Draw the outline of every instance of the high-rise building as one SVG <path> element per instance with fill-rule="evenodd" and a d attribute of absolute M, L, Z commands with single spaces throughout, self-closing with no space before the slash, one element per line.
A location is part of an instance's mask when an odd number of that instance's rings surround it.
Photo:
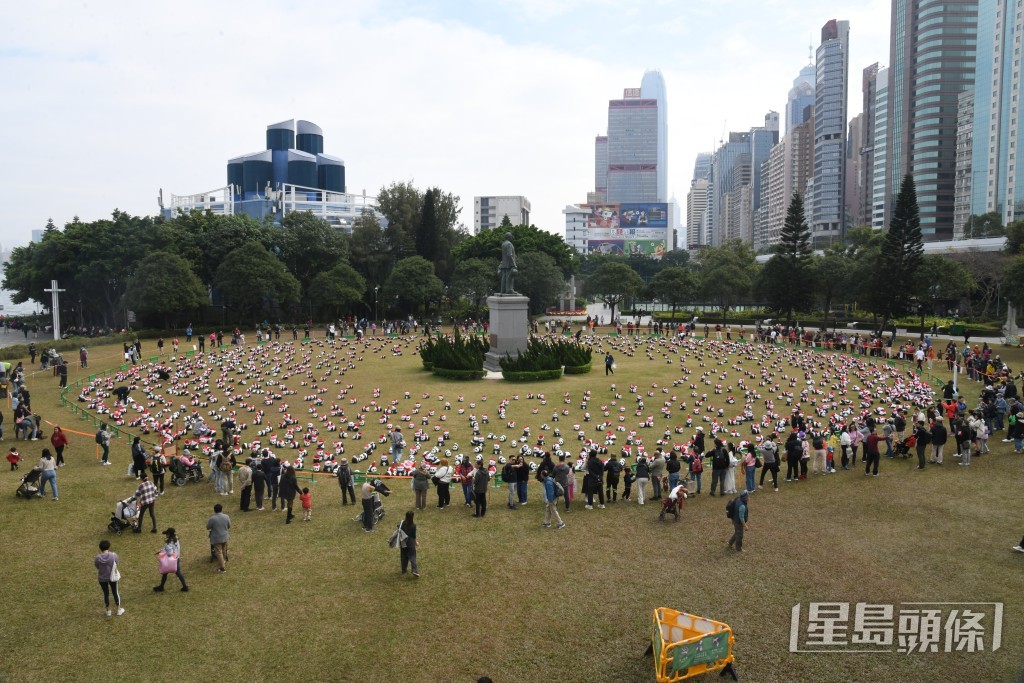
<path fill-rule="evenodd" d="M 788 94 L 787 104 L 785 114 L 785 134 L 788 135 L 794 127 L 804 122 L 804 114 L 808 106 L 813 106 L 815 102 L 816 67 L 812 62 L 802 68 L 797 78 L 793 80 L 793 85 Z"/>
<path fill-rule="evenodd" d="M 889 69 L 881 67 L 876 76 L 876 83 L 873 139 L 870 225 L 877 231 L 886 227 L 886 208 L 888 204 L 886 181 L 888 153 L 887 138 L 888 134 L 889 90 Z"/>
<path fill-rule="evenodd" d="M 890 220 L 895 197 L 905 175 L 910 172 L 915 182 L 923 240 L 930 241 L 951 239 L 953 235 L 956 153 L 956 117 L 959 95 L 974 85 L 979 0 L 961 0 L 954 5 L 933 0 L 893 0 L 889 68 L 886 198 L 886 226 Z M 975 115 L 975 121 L 983 121 L 988 125 L 988 110 L 981 116 Z M 990 137 L 987 128 L 983 139 Z M 976 98 L 976 103 L 987 98 Z"/>
<path fill-rule="evenodd" d="M 816 73 L 814 123 L 814 169 L 810 227 L 813 246 L 819 248 L 844 238 L 846 225 L 845 183 L 848 91 L 849 21 L 830 20 L 821 29 L 821 43 L 816 52 Z"/>
<path fill-rule="evenodd" d="M 971 214 L 971 201 L 973 178 L 973 146 L 975 93 L 973 89 L 961 93 L 959 97 L 957 120 L 957 130 L 954 205 L 954 239 L 962 238 L 964 226 Z M 978 86 L 986 80 L 982 77 L 975 81 Z"/>
<path fill-rule="evenodd" d="M 861 165 L 863 160 L 861 152 L 863 145 L 862 141 L 863 113 L 851 118 L 848 128 L 846 150 L 846 163 L 844 196 L 846 203 L 846 226 L 855 227 L 864 224 L 859 221 L 862 213 Z"/>
<path fill-rule="evenodd" d="M 476 196 L 474 200 L 474 232 L 478 234 L 483 231 L 497 227 L 502 223 L 503 219 L 507 216 L 513 225 L 530 225 L 530 218 L 531 204 L 525 196 Z"/>
<path fill-rule="evenodd" d="M 587 223 L 588 217 L 590 213 L 588 209 L 575 205 L 567 205 L 562 212 L 565 216 L 565 239 L 566 243 L 579 253 L 583 255 L 587 253 L 588 238 L 589 234 Z"/>
<path fill-rule="evenodd" d="M 761 165 L 768 160 L 771 150 L 779 141 L 779 114 L 771 110 L 765 117 L 765 126 L 761 128 L 755 128 L 750 131 L 751 180 L 752 184 L 753 210 L 759 209 L 762 184 Z"/>
<path fill-rule="evenodd" d="M 630 202 L 667 202 L 667 101 L 664 81 L 659 71 L 649 71 L 644 74 L 640 88 L 625 88 L 622 99 L 609 100 L 607 136 L 598 136 L 595 140 L 595 192 L 602 200 L 615 203 Z"/>
<path fill-rule="evenodd" d="M 752 216 L 753 208 L 752 191 L 752 168 L 751 155 L 748 151 L 738 156 L 732 170 L 731 188 L 725 197 L 724 213 L 726 217 L 724 240 L 741 240 L 749 243 L 752 242 Z"/>
<path fill-rule="evenodd" d="M 877 62 L 862 70 L 862 90 L 863 98 L 860 131 L 858 198 L 859 212 L 852 217 L 855 226 L 871 225 L 872 220 L 873 185 L 874 163 L 874 138 L 879 66 Z"/>
<path fill-rule="evenodd" d="M 728 238 L 726 234 L 736 232 L 729 225 L 730 210 L 726 205 L 726 198 L 734 189 L 734 169 L 741 155 L 750 156 L 750 146 L 751 136 L 750 132 L 730 132 L 728 140 L 722 143 L 713 155 L 709 183 L 706 240 L 704 244 L 710 246 L 719 246 Z"/>
<path fill-rule="evenodd" d="M 1024 9 L 1010 0 L 981 0 L 978 5 L 976 81 L 974 95 L 971 205 L 970 213 L 977 215 L 992 212 L 998 213 L 1006 224 L 1024 217 L 1024 170 L 1017 157 L 1021 149 L 1024 109 L 1020 106 L 1024 96 L 1024 80 L 1022 72 L 1021 43 L 1024 32 Z"/>
<path fill-rule="evenodd" d="M 687 195 L 686 242 L 686 248 L 692 250 L 706 245 L 703 227 L 705 223 L 705 216 L 708 204 L 709 178 L 711 172 L 712 158 L 712 153 L 699 153 L 696 158 L 690 189 Z"/>

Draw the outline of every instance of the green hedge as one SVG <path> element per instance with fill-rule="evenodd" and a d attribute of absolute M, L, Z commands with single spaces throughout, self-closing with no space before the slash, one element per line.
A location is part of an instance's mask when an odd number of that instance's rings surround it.
<path fill-rule="evenodd" d="M 424 370 L 429 371 L 433 369 L 433 362 L 424 359 L 423 361 L 422 359 L 422 365 Z"/>
<path fill-rule="evenodd" d="M 502 370 L 503 378 L 509 381 L 524 382 L 558 379 L 562 377 L 562 370 L 560 369 L 531 371 L 516 371 Z"/>
<path fill-rule="evenodd" d="M 434 367 L 432 370 L 433 374 L 437 376 L 455 380 L 476 380 L 481 379 L 486 376 L 486 370 L 449 369 Z"/>
<path fill-rule="evenodd" d="M 119 334 L 96 337 L 72 337 L 58 340 L 46 339 L 29 339 L 26 343 L 9 346 L 0 349 L 0 361 L 17 360 L 29 357 L 28 348 L 28 343 L 36 343 L 37 353 L 41 352 L 43 348 L 53 348 L 60 352 L 79 350 L 82 346 L 91 347 L 114 343 L 122 343 L 126 341 L 133 341 L 139 337 L 134 334 Z M 20 331 L 11 331 L 11 335 Z"/>
<path fill-rule="evenodd" d="M 588 364 L 577 366 L 564 366 L 564 375 L 578 375 L 590 373 L 592 369 L 592 363 L 586 363 Z"/>

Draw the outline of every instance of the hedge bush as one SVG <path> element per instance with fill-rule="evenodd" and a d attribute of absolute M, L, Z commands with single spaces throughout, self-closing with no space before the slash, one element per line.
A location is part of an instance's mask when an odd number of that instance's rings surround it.
<path fill-rule="evenodd" d="M 592 371 L 592 366 L 591 362 L 586 364 L 581 366 L 572 366 L 566 365 L 564 368 L 564 375 L 575 375 L 586 374 Z"/>
<path fill-rule="evenodd" d="M 592 350 L 590 346 L 579 343 L 574 340 L 561 338 L 562 339 L 553 339 L 549 343 L 557 355 L 562 366 L 580 367 L 589 365 L 592 360 Z"/>
<path fill-rule="evenodd" d="M 485 376 L 483 365 L 484 356 L 489 348 L 489 343 L 485 337 L 473 335 L 464 338 L 457 327 L 452 337 L 439 334 L 429 339 L 421 345 L 420 354 L 424 369 L 430 369 L 436 375 L 454 379 L 477 379 Z"/>
<path fill-rule="evenodd" d="M 509 381 L 524 382 L 558 379 L 562 377 L 562 369 L 531 371 L 514 371 L 502 370 L 503 378 Z"/>
<path fill-rule="evenodd" d="M 461 381 L 468 380 L 476 380 L 481 379 L 486 376 L 486 370 L 466 370 L 450 369 L 434 367 L 432 371 L 435 376 Z"/>
<path fill-rule="evenodd" d="M 514 359 L 509 353 L 499 360 L 503 373 L 508 372 L 533 372 L 558 370 L 560 375 L 563 364 L 559 354 L 552 342 L 545 341 L 532 337 L 528 341 L 525 351 L 518 352 Z"/>

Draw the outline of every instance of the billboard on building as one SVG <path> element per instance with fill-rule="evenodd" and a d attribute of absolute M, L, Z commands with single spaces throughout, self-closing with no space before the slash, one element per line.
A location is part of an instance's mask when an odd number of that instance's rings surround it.
<path fill-rule="evenodd" d="M 642 228 L 666 228 L 668 224 L 668 203 L 622 203 L 619 208 L 620 223 L 621 227 Z"/>
<path fill-rule="evenodd" d="M 613 240 L 591 239 L 588 242 L 588 253 L 593 254 L 616 255 L 625 255 L 625 243 L 621 240 Z"/>
<path fill-rule="evenodd" d="M 666 249 L 666 243 L 664 239 L 658 240 L 630 240 L 626 239 L 624 245 L 626 254 L 632 256 L 644 256 L 656 259 L 660 259 L 664 256 Z"/>
<path fill-rule="evenodd" d="M 619 214 L 620 208 L 619 204 L 594 204 L 581 206 L 588 210 L 587 226 L 590 228 L 618 228 L 620 221 Z"/>

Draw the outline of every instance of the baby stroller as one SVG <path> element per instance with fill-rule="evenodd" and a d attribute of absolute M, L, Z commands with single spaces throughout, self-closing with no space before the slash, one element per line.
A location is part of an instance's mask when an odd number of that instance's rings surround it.
<path fill-rule="evenodd" d="M 909 458 L 911 454 L 911 450 L 916 446 L 916 438 L 914 435 L 910 435 L 901 441 L 897 442 L 893 451 L 895 457 Z"/>
<path fill-rule="evenodd" d="M 41 471 L 37 466 L 24 475 L 16 491 L 16 497 L 23 497 L 28 499 L 42 495 L 39 491 L 39 483 L 41 476 Z"/>
<path fill-rule="evenodd" d="M 174 483 L 179 486 L 183 486 L 189 481 L 198 482 L 204 479 L 204 475 L 200 461 L 198 459 L 186 461 L 181 458 L 176 456 L 171 458 L 169 468 L 171 472 Z"/>
<path fill-rule="evenodd" d="M 681 511 L 687 497 L 687 484 L 681 483 L 667 495 L 662 500 L 661 510 L 659 516 L 659 520 L 664 520 L 667 513 L 673 515 L 676 522 L 678 522 Z M 667 490 L 667 478 L 663 486 Z"/>
<path fill-rule="evenodd" d="M 390 495 L 390 489 L 380 479 L 374 478 L 369 482 L 375 489 L 373 496 L 373 510 L 374 524 L 378 523 L 383 519 L 385 512 L 380 496 L 386 497 Z M 354 521 L 363 522 L 363 514 L 361 511 Z"/>
<path fill-rule="evenodd" d="M 134 521 L 138 513 L 138 506 L 133 498 L 128 498 L 118 502 L 108 525 L 108 530 L 119 535 L 125 530 L 134 526 Z"/>

